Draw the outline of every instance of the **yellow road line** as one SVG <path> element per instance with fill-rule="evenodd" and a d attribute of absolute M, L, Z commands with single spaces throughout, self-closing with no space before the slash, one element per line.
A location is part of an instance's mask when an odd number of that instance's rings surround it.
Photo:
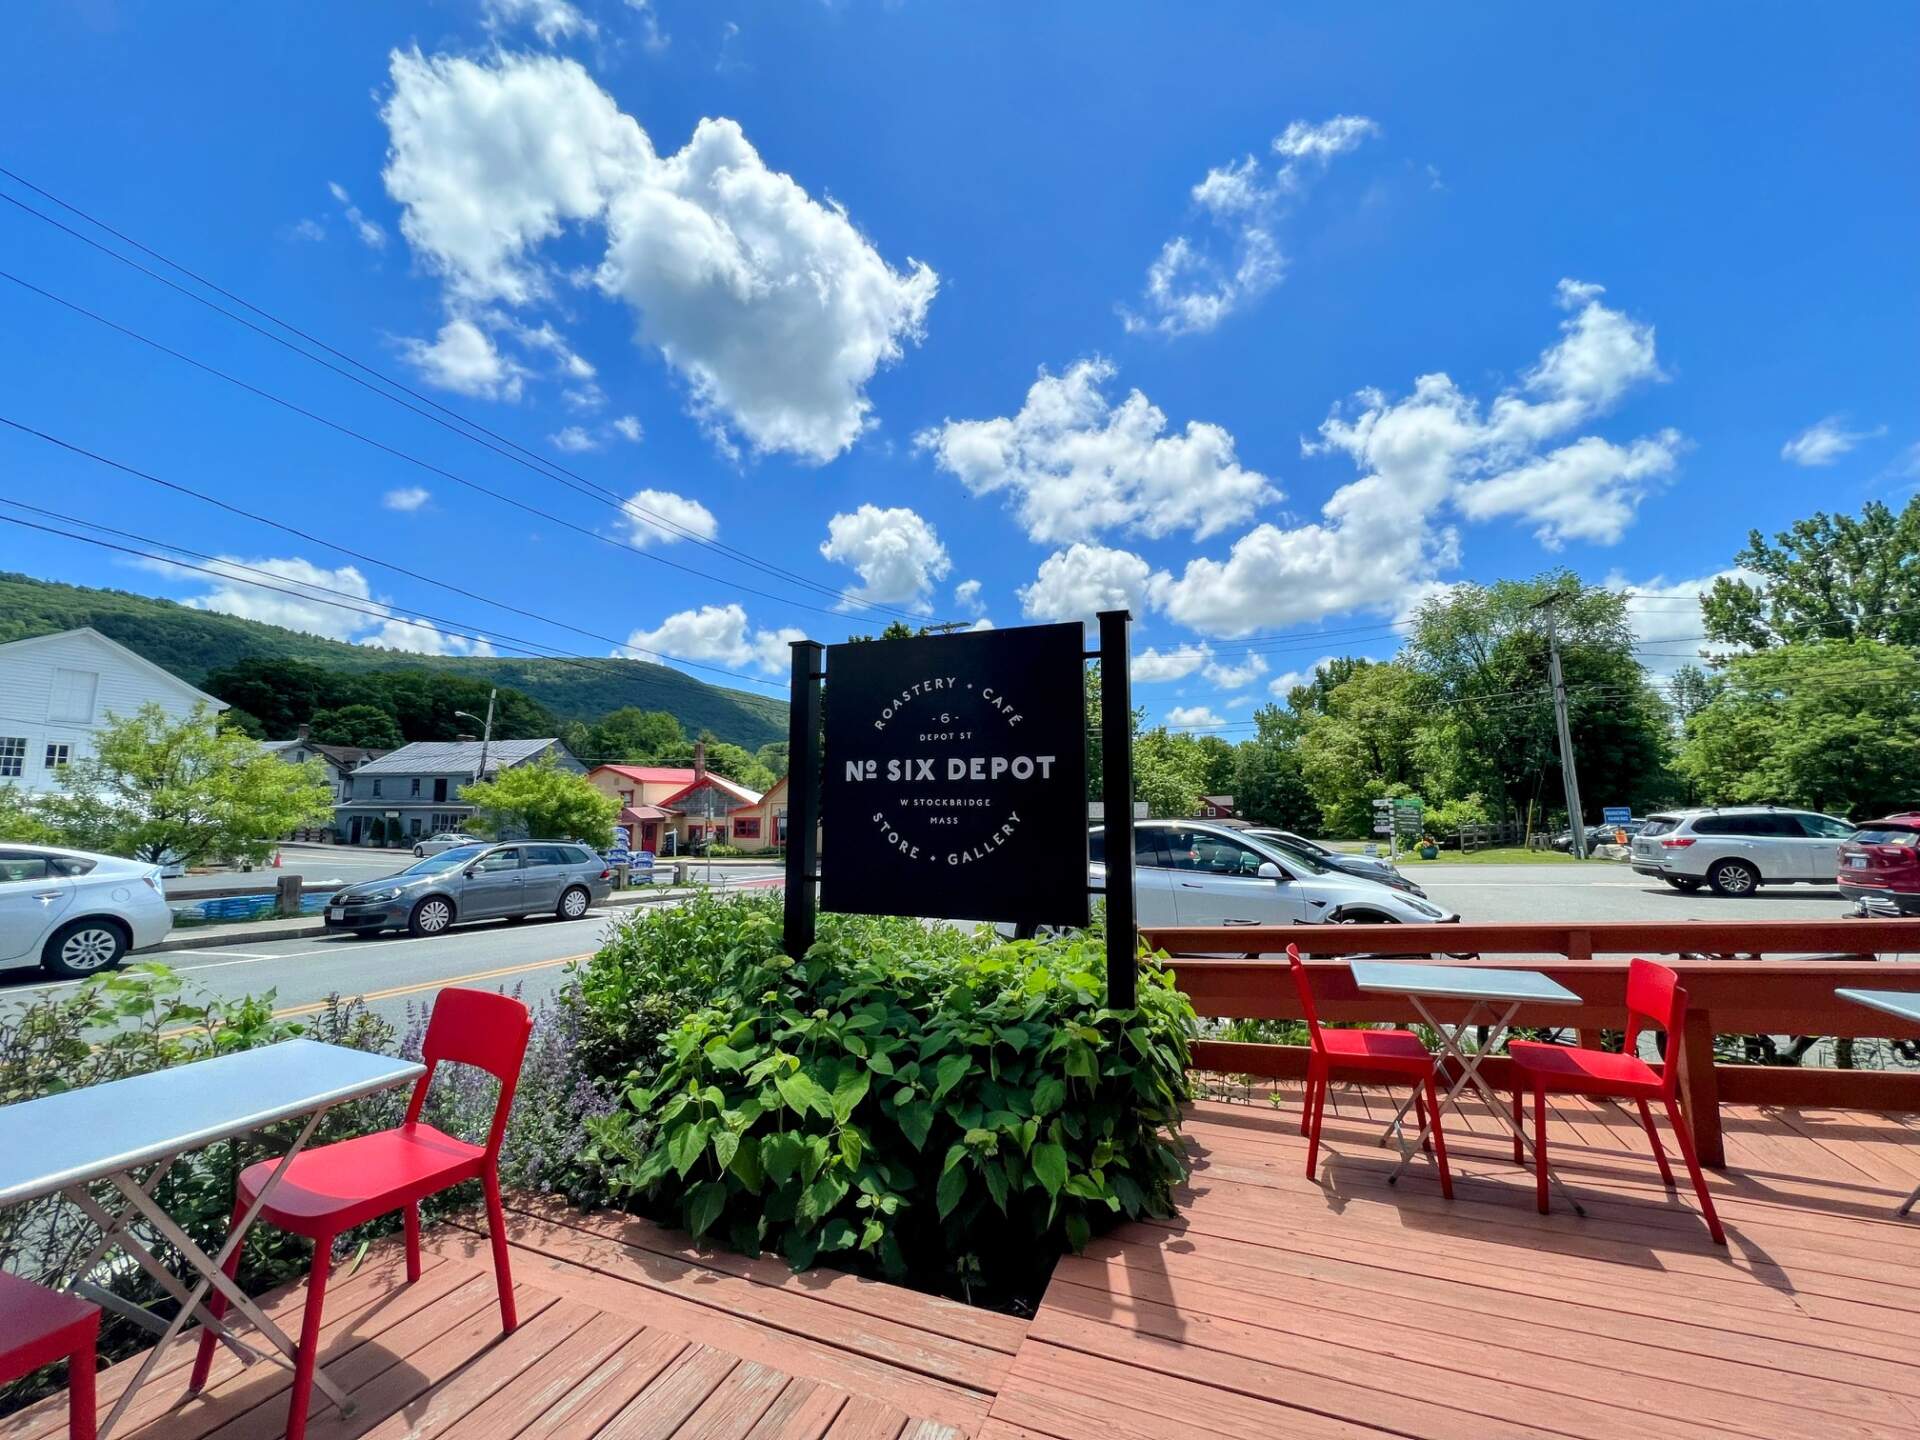
<path fill-rule="evenodd" d="M 367 992 L 348 998 L 371 1002 L 414 994 L 469 982 L 483 981 L 588 959 L 594 952 L 583 953 L 512 965 L 456 976 L 443 977 L 408 985 Z M 320 1012 L 327 1008 L 327 1000 L 277 1009 L 272 1013 L 275 1019 L 295 1018 Z"/>

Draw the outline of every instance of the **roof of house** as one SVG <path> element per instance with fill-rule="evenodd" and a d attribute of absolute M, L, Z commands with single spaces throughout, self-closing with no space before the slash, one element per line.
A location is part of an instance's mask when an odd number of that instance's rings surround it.
<path fill-rule="evenodd" d="M 292 740 L 265 742 L 265 749 L 277 752 L 303 747 L 330 760 L 341 768 L 350 770 L 366 762 L 380 758 L 392 752 L 364 747 L 327 744 L 297 738 Z"/>
<path fill-rule="evenodd" d="M 705 783 L 730 795 L 742 804 L 749 805 L 757 804 L 762 798 L 762 794 L 740 785 L 713 771 L 707 771 L 703 782 L 690 783 L 682 789 L 664 798 L 660 803 L 669 806 L 673 806 L 690 794 L 694 793 Z"/>
<path fill-rule="evenodd" d="M 590 773 L 611 772 L 641 783 L 688 785 L 695 779 L 695 772 L 689 767 L 652 766 L 616 764 L 604 764 L 595 767 Z"/>
<path fill-rule="evenodd" d="M 168 683 L 219 712 L 230 708 L 228 703 L 197 688 L 185 680 L 89 626 L 31 637 L 0 644 L 0 654 L 15 653 L 76 636 L 83 636 L 105 647 L 137 668 Z"/>
<path fill-rule="evenodd" d="M 1218 808 L 1231 810 L 1234 806 L 1234 797 L 1230 795 L 1204 795 L 1200 798 L 1208 804 Z"/>
<path fill-rule="evenodd" d="M 361 766 L 354 774 L 374 776 L 388 774 L 473 773 L 479 763 L 483 741 L 457 741 L 453 742 L 414 742 Z M 555 737 L 520 740 L 494 740 L 485 745 L 489 774 L 510 768 L 537 757 L 561 742 Z"/>

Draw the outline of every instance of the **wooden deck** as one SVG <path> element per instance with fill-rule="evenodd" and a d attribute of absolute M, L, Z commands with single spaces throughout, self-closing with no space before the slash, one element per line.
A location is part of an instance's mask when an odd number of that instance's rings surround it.
<path fill-rule="evenodd" d="M 1328 1109 L 1320 1183 L 1306 1179 L 1296 1085 L 1280 1110 L 1205 1102 L 1193 1108 L 1188 1133 L 1197 1168 L 1178 1220 L 1127 1226 L 1061 1263 L 993 1407 L 981 1440 L 1163 1440 L 1167 1437 L 1540 1436 L 1905 1436 L 1920 1434 L 1920 1222 L 1896 1222 L 1890 1212 L 1920 1180 L 1920 1122 L 1863 1112 L 1726 1109 L 1727 1170 L 1709 1178 L 1731 1247 L 1713 1247 L 1691 1200 L 1663 1193 L 1636 1116 L 1579 1101 L 1560 1102 L 1549 1153 L 1589 1213 L 1535 1213 L 1531 1179 L 1483 1112 L 1469 1134 L 1448 1118 L 1457 1200 L 1443 1201 L 1431 1165 L 1417 1160 L 1395 1188 L 1384 1184 L 1393 1154 L 1374 1145 L 1387 1116 L 1379 1093 L 1338 1092 L 1339 1118 Z"/>
<path fill-rule="evenodd" d="M 1430 1164 L 1417 1160 L 1396 1188 L 1383 1183 L 1392 1155 L 1373 1144 L 1386 1117 L 1379 1092 L 1340 1091 L 1326 1121 L 1323 1174 L 1307 1179 L 1294 1086 L 1279 1107 L 1198 1103 L 1187 1130 L 1196 1169 L 1177 1220 L 1124 1226 L 1060 1265 L 1031 1325 L 873 1282 L 685 1248 L 684 1238 L 643 1222 L 522 1201 L 510 1220 L 522 1326 L 501 1338 L 483 1239 L 459 1225 L 428 1232 L 427 1273 L 407 1287 L 396 1248 L 381 1245 L 329 1294 L 324 1360 L 359 1404 L 347 1419 L 316 1397 L 312 1440 L 1122 1440 L 1295 1437 L 1914 1435 L 1920 1432 L 1920 1223 L 1892 1220 L 1891 1209 L 1920 1179 L 1920 1121 L 1860 1112 L 1726 1109 L 1729 1168 L 1711 1178 L 1731 1248 L 1713 1247 L 1689 1197 L 1663 1193 L 1636 1122 L 1609 1108 L 1562 1101 L 1551 1134 L 1558 1169 L 1589 1210 L 1536 1215 L 1531 1182 L 1483 1113 L 1470 1131 L 1450 1123 L 1457 1200 L 1442 1201 Z M 113 1440 L 274 1440 L 284 1423 L 286 1372 L 221 1355 L 208 1392 L 181 1399 L 189 1347 L 178 1346 Z M 59 1398 L 0 1422 L 0 1440 L 61 1440 L 65 1409 Z M 125 1363 L 101 1375 L 103 1414 L 132 1371 Z M 296 1318 L 303 1290 L 292 1286 L 271 1307 Z"/>

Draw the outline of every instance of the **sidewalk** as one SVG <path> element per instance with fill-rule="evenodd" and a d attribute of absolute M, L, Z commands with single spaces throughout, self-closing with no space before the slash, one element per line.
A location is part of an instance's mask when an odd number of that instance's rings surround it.
<path fill-rule="evenodd" d="M 215 948 L 319 937 L 330 933 L 318 916 L 305 916 L 270 920 L 196 926 L 176 930 L 160 943 L 138 952 L 131 958 L 136 961 L 168 952 Z M 699 892 L 693 887 L 668 889 L 633 889 L 616 892 L 598 908 L 606 909 L 663 903 L 687 898 Z"/>

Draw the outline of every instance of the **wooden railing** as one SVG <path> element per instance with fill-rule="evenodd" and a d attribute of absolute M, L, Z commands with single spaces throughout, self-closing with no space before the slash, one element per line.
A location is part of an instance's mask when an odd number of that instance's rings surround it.
<path fill-rule="evenodd" d="M 1291 942 L 1307 957 L 1317 1010 L 1324 1021 L 1406 1022 L 1406 1002 L 1359 993 L 1341 957 L 1363 954 L 1473 956 L 1458 962 L 1540 970 L 1583 997 L 1581 1006 L 1522 1008 L 1516 1025 L 1576 1029 L 1585 1044 L 1624 1024 L 1626 956 L 1646 956 L 1674 966 L 1689 994 L 1689 1014 L 1680 1047 L 1682 1100 L 1705 1164 L 1723 1165 L 1720 1102 L 1920 1111 L 1920 1070 L 1864 1070 L 1716 1065 L 1712 1059 L 1715 1034 L 1792 1034 L 1858 1038 L 1920 1039 L 1920 1028 L 1836 997 L 1842 986 L 1920 992 L 1920 919 L 1861 920 L 1554 924 L 1158 928 L 1142 932 L 1149 946 L 1173 958 L 1177 980 L 1204 1019 L 1302 1019 L 1283 950 Z M 1195 1045 L 1195 1067 L 1279 1079 L 1305 1075 L 1305 1047 L 1204 1041 Z M 1481 1067 L 1494 1086 L 1506 1084 L 1506 1063 L 1496 1057 Z M 1428 1002 L 1440 1020 L 1464 1018 L 1466 1006 Z"/>

